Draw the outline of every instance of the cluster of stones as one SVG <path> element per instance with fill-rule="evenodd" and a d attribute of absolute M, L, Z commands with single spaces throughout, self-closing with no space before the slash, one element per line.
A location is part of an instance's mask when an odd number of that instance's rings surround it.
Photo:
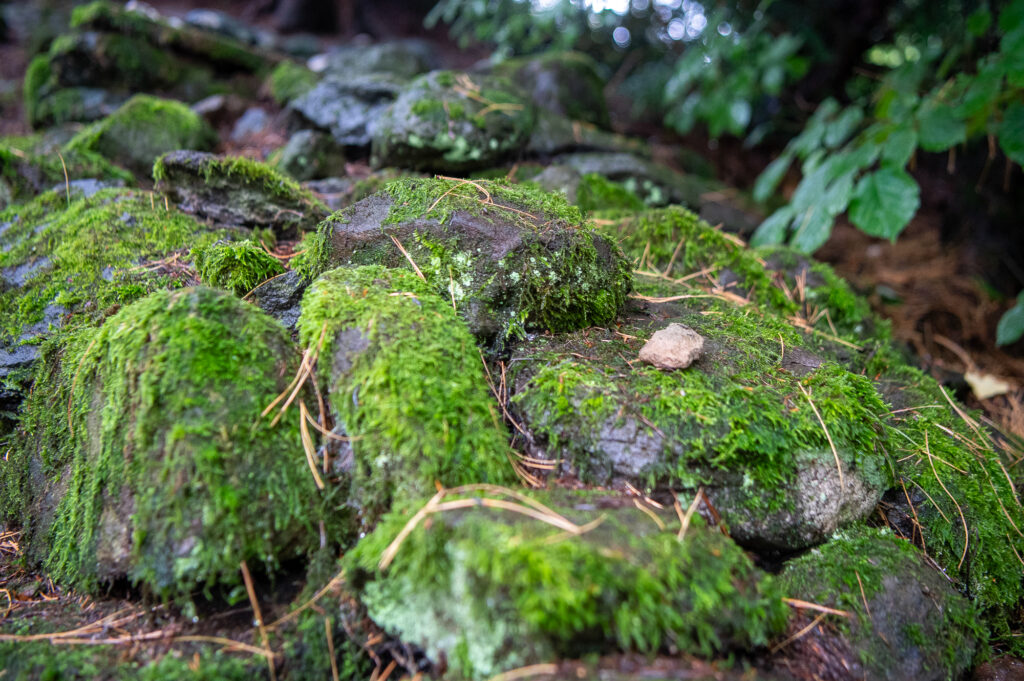
<path fill-rule="evenodd" d="M 99 2 L 76 10 L 73 31 L 32 64 L 25 94 L 35 124 L 97 118 L 71 138 L 1 146 L 7 207 L 0 215 L 0 438 L 0 522 L 19 531 L 26 561 L 67 586 L 98 594 L 118 581 L 187 610 L 218 609 L 241 587 L 240 563 L 269 578 L 295 574 L 296 559 L 312 564 L 296 607 L 320 591 L 317 609 L 301 608 L 280 674 L 298 679 L 342 669 L 361 674 L 359 645 L 372 633 L 420 656 L 402 664 L 448 678 L 484 679 L 525 666 L 556 663 L 540 675 L 604 678 L 601 666 L 571 660 L 637 652 L 693 674 L 717 659 L 716 674 L 807 679 L 827 668 L 831 678 L 954 679 L 992 651 L 1011 647 L 1020 622 L 1024 513 L 1000 454 L 978 425 L 930 379 L 909 367 L 860 299 L 827 269 L 791 252 L 755 253 L 682 206 L 687 184 L 642 157 L 642 146 L 599 129 L 609 122 L 593 64 L 573 55 L 507 63 L 484 74 L 439 70 L 421 45 L 385 45 L 330 54 L 315 72 L 245 41 Z M 210 154 L 218 142 L 201 109 L 136 92 L 159 92 L 192 101 L 208 93 L 175 89 L 225 78 L 265 78 L 295 130 L 273 166 Z M 358 153 L 390 168 L 365 198 L 333 213 L 313 192 L 319 179 Z M 461 174 L 492 168 L 525 153 L 556 159 L 530 182 L 417 176 L 416 171 Z M 53 661 L 0 641 L 0 665 L 30 679 Z M 127 49 L 156 51 L 166 60 L 130 77 L 118 58 Z M 47 149 L 66 151 L 77 182 L 57 187 Z M 300 240 L 293 258 L 275 258 L 266 242 Z M 345 573 L 344 596 L 319 590 L 335 570 Z M 231 666 L 241 679 L 267 671 L 261 659 Z M 154 191 L 127 187 L 153 164 Z M 214 54 L 222 67 L 194 80 Z"/>

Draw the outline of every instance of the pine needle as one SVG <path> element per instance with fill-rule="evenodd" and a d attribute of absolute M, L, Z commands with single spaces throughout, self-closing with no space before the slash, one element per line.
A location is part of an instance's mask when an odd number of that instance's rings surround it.
<path fill-rule="evenodd" d="M 797 385 L 806 398 L 819 422 L 826 436 L 835 460 L 841 488 L 841 493 L 845 494 L 845 485 L 841 462 L 836 448 L 825 423 L 821 415 L 813 402 L 809 393 L 800 382 Z"/>

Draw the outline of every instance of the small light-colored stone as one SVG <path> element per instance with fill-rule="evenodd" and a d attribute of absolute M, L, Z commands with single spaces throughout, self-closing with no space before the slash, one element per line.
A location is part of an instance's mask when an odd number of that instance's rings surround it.
<path fill-rule="evenodd" d="M 654 333 L 650 339 L 639 352 L 639 359 L 660 369 L 679 369 L 686 368 L 702 354 L 704 343 L 704 338 L 692 329 L 684 325 L 676 323 L 671 323 L 665 328 Z"/>

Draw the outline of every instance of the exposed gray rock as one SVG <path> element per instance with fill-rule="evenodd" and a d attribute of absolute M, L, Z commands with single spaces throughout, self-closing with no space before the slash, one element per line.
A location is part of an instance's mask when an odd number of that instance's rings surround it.
<path fill-rule="evenodd" d="M 596 128 L 590 124 L 571 120 L 563 115 L 543 109 L 538 109 L 535 126 L 526 147 L 527 151 L 532 155 L 545 157 L 563 153 L 589 151 L 628 153 L 643 157 L 650 157 L 650 149 L 641 141 Z"/>
<path fill-rule="evenodd" d="M 257 287 L 248 294 L 247 298 L 265 312 L 276 319 L 289 331 L 294 331 L 296 323 L 301 313 L 301 301 L 307 285 L 295 271 L 289 271 L 284 274 L 270 279 Z"/>
<path fill-rule="evenodd" d="M 356 147 L 365 147 L 370 145 L 380 119 L 401 91 L 402 82 L 387 76 L 371 76 L 325 78 L 310 90 L 289 103 L 288 109 L 297 127 L 313 126 L 331 133 L 338 144 Z"/>
<path fill-rule="evenodd" d="M 345 175 L 345 160 L 344 151 L 329 134 L 313 130 L 301 130 L 291 135 L 286 145 L 282 147 L 273 160 L 276 167 L 299 181 L 304 181 L 341 175 Z"/>
<path fill-rule="evenodd" d="M 258 135 L 264 132 L 270 124 L 270 117 L 264 109 L 259 107 L 251 107 L 245 111 L 243 115 L 237 120 L 230 135 L 230 139 L 235 142 L 243 141 L 247 138 Z"/>
<path fill-rule="evenodd" d="M 433 49 L 426 41 L 411 39 L 362 45 L 344 46 L 327 53 L 324 63 L 324 74 L 348 80 L 373 74 L 390 76 L 400 79 L 407 80 L 437 67 L 437 59 Z"/>

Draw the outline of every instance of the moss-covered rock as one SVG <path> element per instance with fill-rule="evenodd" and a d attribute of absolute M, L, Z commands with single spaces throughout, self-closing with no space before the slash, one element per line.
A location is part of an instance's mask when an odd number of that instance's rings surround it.
<path fill-rule="evenodd" d="M 631 310 L 620 316 L 616 330 L 591 329 L 563 336 L 541 337 L 515 347 L 510 372 L 514 409 L 530 436 L 530 452 L 534 457 L 560 462 L 560 473 L 597 485 L 629 485 L 663 493 L 673 489 L 689 496 L 701 485 L 739 542 L 765 549 L 791 552 L 823 541 L 837 529 L 870 514 L 891 480 L 884 449 L 887 444 L 878 416 L 887 410 L 869 380 L 809 353 L 800 334 L 783 322 L 750 314 L 726 303 Z M 673 322 L 692 328 L 704 338 L 704 355 L 686 370 L 664 371 L 638 362 L 637 353 L 654 332 Z M 812 357 L 817 365 L 814 369 L 805 366 Z"/>
<path fill-rule="evenodd" d="M 157 183 L 157 190 L 163 192 L 184 211 L 221 224 L 272 229 L 277 237 L 295 237 L 299 232 L 313 229 L 328 213 L 327 208 L 293 180 L 266 164 L 242 157 L 222 157 L 201 152 L 177 151 L 162 155 L 154 165 L 153 175 Z"/>
<path fill-rule="evenodd" d="M 574 120 L 584 121 L 605 128 L 610 127 L 610 118 L 604 95 L 605 81 L 598 72 L 598 64 L 586 54 L 570 51 L 555 51 L 536 56 L 508 60 L 494 67 L 495 73 L 509 78 L 527 92 L 535 105 Z"/>
<path fill-rule="evenodd" d="M 534 124 L 533 107 L 509 81 L 495 77 L 439 70 L 417 78 L 404 89 L 373 130 L 372 152 L 375 165 L 457 173 L 496 165 L 518 151 L 528 139 Z"/>
<path fill-rule="evenodd" d="M 280 262 L 251 240 L 242 241 L 221 241 L 192 249 L 191 256 L 200 279 L 204 284 L 229 290 L 242 297 L 263 282 L 285 271 Z"/>
<path fill-rule="evenodd" d="M 362 512 L 365 521 L 372 522 L 396 500 L 421 495 L 433 489 L 436 480 L 447 486 L 486 481 L 502 484 L 515 479 L 508 457 L 507 436 L 487 388 L 483 365 L 473 339 L 448 302 L 410 271 L 371 267 L 332 269 L 314 282 L 304 295 L 298 327 L 302 345 L 319 351 L 318 374 L 337 424 L 336 431 L 351 439 L 332 460 L 348 478 L 349 503 Z"/>
<path fill-rule="evenodd" d="M 49 140 L 34 136 L 18 138 L 0 138 L 0 211 L 13 203 L 27 202 L 35 196 L 59 185 L 63 186 L 79 180 L 89 179 L 122 184 L 133 180 L 130 173 L 110 163 L 107 159 L 93 152 L 63 148 Z"/>
<path fill-rule="evenodd" d="M 961 678 L 987 634 L 975 604 L 954 590 L 946 577 L 926 562 L 925 557 L 909 542 L 883 530 L 863 528 L 840 534 L 829 543 L 789 563 L 779 579 L 787 596 L 848 612 L 849 618 L 833 618 L 833 623 L 814 628 L 788 646 L 775 662 L 782 669 L 845 670 L 845 677 L 898 681 L 941 681 Z M 809 613 L 794 619 L 789 626 L 795 632 L 803 628 L 813 616 Z"/>
<path fill-rule="evenodd" d="M 304 66 L 289 60 L 282 60 L 270 73 L 266 82 L 266 88 L 277 103 L 283 106 L 312 89 L 319 80 L 317 74 Z"/>
<path fill-rule="evenodd" d="M 551 660 L 605 652 L 612 648 L 651 654 L 670 649 L 707 656 L 732 650 L 750 650 L 766 644 L 785 624 L 786 611 L 773 580 L 759 571 L 727 537 L 707 529 L 697 516 L 680 539 L 680 519 L 672 510 L 638 509 L 631 498 L 605 493 L 573 493 L 525 494 L 484 487 L 461 492 L 455 490 L 426 504 L 426 516 L 412 519 L 416 506 L 391 514 L 345 558 L 351 580 L 372 618 L 387 631 L 422 648 L 433 662 L 446 661 L 450 678 L 485 679 L 503 671 Z"/>
<path fill-rule="evenodd" d="M 347 75 L 324 78 L 313 87 L 291 101 L 287 109 L 294 128 L 314 128 L 330 133 L 338 144 L 348 147 L 358 147 L 361 152 L 370 146 L 374 131 L 404 86 L 405 81 L 386 75 L 373 75 L 353 77 Z"/>
<path fill-rule="evenodd" d="M 86 198 L 78 194 L 68 197 L 63 192 L 46 192 L 29 203 L 11 207 L 0 213 L 0 384 L 7 397 L 0 400 L 0 412 L 16 409 L 23 388 L 31 384 L 32 366 L 39 354 L 39 345 L 60 330 L 98 323 L 122 306 L 156 290 L 188 284 L 190 272 L 177 264 L 175 255 L 185 254 L 190 247 L 212 241 L 227 233 L 214 231 L 186 215 L 155 202 L 151 194 L 119 189 L 104 189 Z"/>
<path fill-rule="evenodd" d="M 287 385 L 300 360 L 285 330 L 257 309 L 213 288 L 157 292 L 121 310 L 98 329 L 77 334 L 41 373 L 26 409 L 23 444 L 5 464 L 5 477 L 19 483 L 4 496 L 3 517 L 30 509 L 25 536 L 29 556 L 41 557 L 52 578 L 89 590 L 121 577 L 159 596 L 188 601 L 194 594 L 240 583 L 239 562 L 244 559 L 270 573 L 286 560 L 317 548 L 321 541 L 322 502 L 306 464 L 295 422 L 272 428 L 259 414 Z M 327 519 L 327 533 L 337 540 L 341 516 Z"/>
<path fill-rule="evenodd" d="M 479 338 L 501 340 L 522 333 L 525 328 L 568 330 L 612 321 L 629 289 L 629 266 L 614 243 L 595 232 L 576 207 L 569 206 L 561 195 L 495 181 L 469 181 L 440 179 L 403 179 L 387 184 L 381 192 L 333 216 L 322 224 L 306 267 L 314 272 L 338 265 L 381 264 L 392 267 L 410 267 L 413 261 L 434 290 L 448 300 Z"/>
<path fill-rule="evenodd" d="M 600 175 L 591 173 L 582 176 L 576 188 L 576 203 L 587 214 L 603 210 L 642 211 L 645 206 L 642 200 L 635 194 L 620 183 L 614 182 Z"/>
<path fill-rule="evenodd" d="M 343 176 L 346 174 L 344 149 L 327 133 L 307 129 L 295 132 L 289 138 L 288 142 L 271 157 L 270 162 L 278 169 L 300 182 L 319 178 Z"/>
<path fill-rule="evenodd" d="M 201 116 L 179 102 L 145 95 L 136 95 L 111 115 L 83 130 L 68 143 L 67 150 L 97 153 L 138 173 L 146 174 L 151 168 L 158 156 L 173 150 L 186 149 L 203 151 L 211 149 L 216 141 L 216 134 Z"/>

